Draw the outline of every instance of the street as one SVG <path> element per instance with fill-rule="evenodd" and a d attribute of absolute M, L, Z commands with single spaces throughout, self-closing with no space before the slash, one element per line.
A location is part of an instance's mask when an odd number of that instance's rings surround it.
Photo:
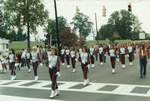
<path fill-rule="evenodd" d="M 83 74 L 80 67 L 79 62 L 77 62 L 76 67 L 76 73 L 72 73 L 72 68 L 68 69 L 66 65 L 64 66 L 61 65 L 61 77 L 58 77 L 58 82 L 60 93 L 61 94 L 53 99 L 49 99 L 50 91 L 51 90 L 50 83 L 51 83 L 49 78 L 48 69 L 46 66 L 40 67 L 39 65 L 38 71 L 39 81 L 34 81 L 33 71 L 30 73 L 27 72 L 27 68 L 24 68 L 19 71 L 15 72 L 17 73 L 17 80 L 11 81 L 10 78 L 10 71 L 5 74 L 0 74 L 0 101 L 18 101 L 20 100 L 25 101 L 29 100 L 36 101 L 86 101 L 138 101 L 149 101 L 150 95 L 150 78 L 149 74 L 150 72 L 149 65 L 149 61 L 148 59 L 147 68 L 147 74 L 146 78 L 140 78 L 139 68 L 139 60 L 137 55 L 136 58 L 133 63 L 133 66 L 129 66 L 129 62 L 126 56 L 126 69 L 122 69 L 121 67 L 121 63 L 117 61 L 116 62 L 116 73 L 114 74 L 111 73 L 110 59 L 107 55 L 107 60 L 102 67 L 97 60 L 94 68 L 91 67 L 88 75 L 90 82 L 87 86 L 83 86 Z"/>

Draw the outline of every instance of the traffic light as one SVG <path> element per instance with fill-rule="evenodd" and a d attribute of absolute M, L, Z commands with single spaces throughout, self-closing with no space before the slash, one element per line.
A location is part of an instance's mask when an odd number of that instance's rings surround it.
<path fill-rule="evenodd" d="M 129 3 L 128 8 L 129 15 L 130 14 L 132 14 L 132 10 L 131 3 Z"/>
<path fill-rule="evenodd" d="M 79 9 L 77 5 L 76 8 L 76 16 L 79 16 Z"/>
<path fill-rule="evenodd" d="M 20 25 L 23 26 L 24 21 L 24 17 L 25 16 L 21 15 L 20 20 Z"/>
<path fill-rule="evenodd" d="M 105 17 L 106 17 L 106 9 L 104 5 L 103 4 L 103 9 L 102 16 Z"/>
<path fill-rule="evenodd" d="M 0 16 L 0 22 L 2 22 L 2 16 Z"/>

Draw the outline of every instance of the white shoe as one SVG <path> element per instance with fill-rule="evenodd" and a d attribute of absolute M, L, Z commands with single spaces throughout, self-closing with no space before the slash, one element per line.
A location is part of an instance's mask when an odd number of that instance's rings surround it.
<path fill-rule="evenodd" d="M 66 63 L 62 63 L 63 67 L 65 64 Z"/>
<path fill-rule="evenodd" d="M 54 97 L 55 91 L 53 90 L 51 90 L 51 95 L 49 96 L 52 100 Z"/>
<path fill-rule="evenodd" d="M 129 64 L 130 66 L 134 64 L 132 63 L 131 61 Z"/>
<path fill-rule="evenodd" d="M 67 68 L 70 68 L 70 65 L 67 65 Z"/>
<path fill-rule="evenodd" d="M 58 96 L 59 94 L 59 90 L 57 89 L 56 88 L 54 96 Z"/>
<path fill-rule="evenodd" d="M 91 67 L 95 67 L 94 63 L 93 65 L 92 63 Z"/>
<path fill-rule="evenodd" d="M 122 65 L 122 69 L 125 69 L 125 65 Z"/>
<path fill-rule="evenodd" d="M 112 69 L 112 74 L 116 73 L 115 72 L 115 69 Z"/>
<path fill-rule="evenodd" d="M 14 75 L 13 78 L 13 80 L 16 80 L 16 75 Z"/>
<path fill-rule="evenodd" d="M 14 80 L 14 76 L 11 76 L 11 80 Z"/>
<path fill-rule="evenodd" d="M 31 69 L 29 69 L 28 72 L 29 74 L 31 71 Z"/>
<path fill-rule="evenodd" d="M 84 79 L 84 82 L 83 84 L 85 87 L 86 83 L 86 79 Z"/>
<path fill-rule="evenodd" d="M 77 70 L 73 69 L 73 73 L 77 72 L 75 71 Z"/>
<path fill-rule="evenodd" d="M 38 81 L 38 76 L 35 76 L 35 81 Z"/>
<path fill-rule="evenodd" d="M 100 65 L 103 65 L 103 62 L 101 62 Z"/>
<path fill-rule="evenodd" d="M 89 82 L 89 79 L 87 77 L 86 84 L 90 83 Z"/>

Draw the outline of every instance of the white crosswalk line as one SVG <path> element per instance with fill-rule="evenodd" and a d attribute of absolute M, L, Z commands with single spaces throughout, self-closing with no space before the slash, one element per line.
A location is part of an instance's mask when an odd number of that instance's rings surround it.
<path fill-rule="evenodd" d="M 20 97 L 12 96 L 4 95 L 0 95 L 0 101 L 64 101 L 62 100 L 48 99 L 34 98 Z"/>
<path fill-rule="evenodd" d="M 34 81 L 19 81 L 21 82 L 12 83 L 14 84 L 9 84 L 9 86 L 20 86 L 20 85 L 33 82 Z"/>
<path fill-rule="evenodd" d="M 112 91 L 113 92 L 115 93 L 126 94 L 130 93 L 136 86 L 132 85 L 120 85 L 119 87 Z"/>
<path fill-rule="evenodd" d="M 87 91 L 92 91 L 90 90 L 95 91 L 105 86 L 106 85 L 102 84 L 92 83 L 92 84 L 81 89 L 82 91 L 86 90 Z"/>
<path fill-rule="evenodd" d="M 59 81 L 57 82 L 62 84 L 60 85 L 59 86 L 59 90 L 66 91 L 74 91 L 79 92 L 94 93 L 111 94 L 123 95 L 134 96 L 150 97 L 150 86 L 146 85 L 136 85 L 124 84 L 120 84 L 104 83 L 88 83 L 91 85 L 88 85 L 84 87 L 84 85 L 80 90 L 80 87 L 82 87 L 77 85 L 81 85 L 84 83 L 82 82 L 73 82 L 63 81 Z M 40 80 L 36 83 L 35 83 L 33 82 L 35 82 L 37 81 L 29 80 L 15 80 L 15 83 L 11 81 L 9 80 L 0 80 L 1 81 L 0 86 L 1 87 L 6 87 L 23 88 L 34 89 L 49 90 L 52 88 L 50 87 L 46 87 L 44 86 L 50 85 L 51 82 L 49 81 Z M 149 91 L 145 94 L 143 93 L 136 93 L 132 92 L 134 88 L 145 88 Z M 101 88 L 106 87 L 108 86 L 116 86 L 116 88 L 115 89 L 111 91 L 107 90 L 105 91 L 101 90 Z M 22 85 L 24 84 L 28 84 L 26 83 L 31 83 L 31 84 L 31 85 Z M 2 85 L 6 83 L 10 83 L 10 84 L 4 85 Z M 32 83 L 32 82 L 34 83 L 32 84 Z M 12 85 L 11 83 L 12 82 Z"/>

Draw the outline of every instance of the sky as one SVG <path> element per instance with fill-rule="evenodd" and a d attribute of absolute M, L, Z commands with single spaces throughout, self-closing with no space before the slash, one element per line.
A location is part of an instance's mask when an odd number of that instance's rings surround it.
<path fill-rule="evenodd" d="M 67 21 L 69 25 L 71 21 L 72 23 L 72 18 L 75 16 L 76 12 L 76 5 L 81 10 L 79 11 L 89 16 L 91 21 L 94 23 L 93 28 L 94 32 L 96 28 L 95 25 L 95 13 L 97 14 L 97 18 L 98 28 L 99 30 L 102 25 L 107 24 L 107 22 L 111 14 L 115 11 L 119 11 L 123 9 L 128 10 L 128 4 L 131 3 L 132 9 L 132 13 L 137 16 L 140 22 L 142 22 L 142 29 L 147 32 L 145 33 L 150 33 L 150 12 L 149 14 L 150 6 L 150 0 L 56 0 L 57 4 L 57 8 L 58 16 L 64 16 L 67 20 Z M 44 6 L 45 4 L 45 10 L 46 8 L 49 12 L 49 17 L 53 19 L 55 19 L 54 1 L 55 0 L 43 0 Z M 41 27 L 38 27 L 38 37 L 43 38 L 44 38 L 44 33 Z M 102 11 L 103 5 L 105 6 L 106 10 L 106 17 L 102 17 Z M 87 40 L 92 40 L 93 38 L 93 34 L 91 33 L 92 34 L 88 36 Z"/>

